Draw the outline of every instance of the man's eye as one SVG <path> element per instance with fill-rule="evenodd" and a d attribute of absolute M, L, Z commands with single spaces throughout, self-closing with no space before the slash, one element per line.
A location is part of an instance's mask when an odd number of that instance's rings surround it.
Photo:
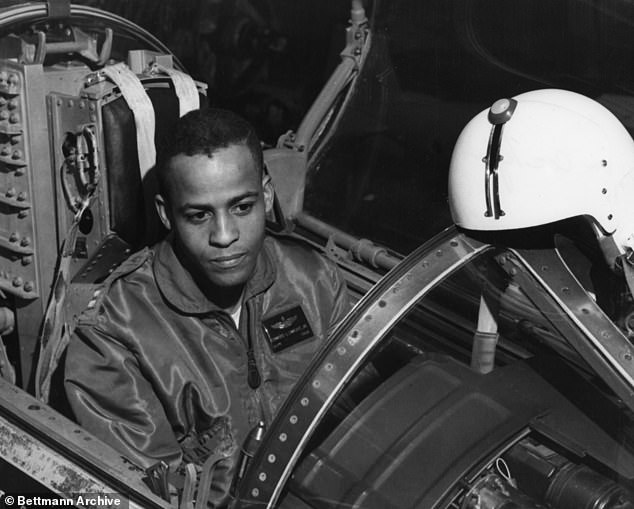
<path fill-rule="evenodd" d="M 198 212 L 186 214 L 186 217 L 189 222 L 196 223 L 201 223 L 205 221 L 209 216 L 209 212 L 205 211 L 200 211 Z"/>
<path fill-rule="evenodd" d="M 234 208 L 235 213 L 239 215 L 243 215 L 248 214 L 252 210 L 254 206 L 254 202 L 244 202 L 246 203 L 241 203 L 236 205 Z"/>

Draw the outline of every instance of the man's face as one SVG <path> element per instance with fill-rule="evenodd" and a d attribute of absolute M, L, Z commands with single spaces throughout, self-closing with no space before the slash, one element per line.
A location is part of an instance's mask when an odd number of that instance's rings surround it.
<path fill-rule="evenodd" d="M 194 275 L 205 279 L 203 286 L 210 291 L 239 287 L 245 283 L 252 273 L 263 242 L 265 230 L 265 214 L 272 208 L 273 190 L 268 176 L 261 177 L 249 149 L 243 145 L 232 145 L 217 151 L 210 157 L 204 154 L 189 156 L 181 154 L 171 159 L 167 178 L 169 197 L 157 195 L 156 202 L 158 212 L 164 225 L 173 232 L 177 250 L 186 266 Z"/>

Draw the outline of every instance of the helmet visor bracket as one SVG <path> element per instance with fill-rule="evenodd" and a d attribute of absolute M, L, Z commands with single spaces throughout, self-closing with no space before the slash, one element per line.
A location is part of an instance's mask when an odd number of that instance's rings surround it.
<path fill-rule="evenodd" d="M 486 156 L 482 159 L 485 163 L 485 196 L 486 206 L 485 217 L 492 217 L 498 219 L 505 214 L 501 207 L 499 192 L 498 174 L 499 162 L 503 160 L 503 156 L 499 154 L 503 129 L 503 124 L 493 126 L 489 139 Z"/>
<path fill-rule="evenodd" d="M 513 99 L 505 99 L 497 100 L 491 107 L 488 113 L 488 120 L 493 126 L 490 133 L 486 156 L 482 159 L 485 164 L 485 196 L 486 206 L 485 217 L 494 217 L 496 220 L 505 215 L 500 203 L 498 174 L 499 164 L 503 159 L 500 150 L 504 124 L 510 120 L 514 112 L 517 105 L 517 101 Z"/>

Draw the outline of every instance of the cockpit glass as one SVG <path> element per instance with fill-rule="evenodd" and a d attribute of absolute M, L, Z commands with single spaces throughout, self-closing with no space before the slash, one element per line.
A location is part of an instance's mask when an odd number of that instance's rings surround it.
<path fill-rule="evenodd" d="M 309 213 L 357 236 L 367 238 L 405 254 L 451 223 L 447 201 L 447 176 L 452 150 L 459 133 L 470 119 L 498 99 L 541 88 L 562 88 L 584 94 L 607 106 L 631 131 L 634 126 L 631 113 L 634 99 L 634 47 L 630 42 L 634 36 L 634 3 L 625 1 L 593 2 L 582 0 L 554 0 L 487 1 L 475 0 L 379 1 L 373 4 L 371 49 L 338 121 L 331 126 L 311 158 L 304 206 Z"/>
<path fill-rule="evenodd" d="M 389 330 L 321 420 L 288 482 L 281 507 L 425 507 L 425 501 L 441 499 L 448 503 L 437 507 L 477 507 L 465 504 L 470 481 L 485 475 L 498 475 L 502 464 L 536 503 L 548 503 L 545 493 L 532 493 L 536 479 L 525 475 L 526 454 L 536 448 L 543 468 L 553 462 L 553 473 L 565 463 L 569 468 L 598 469 L 607 481 L 628 492 L 634 485 L 634 417 L 573 347 L 573 342 L 563 332 L 571 325 L 558 306 L 528 272 L 517 271 L 514 252 L 490 247 L 426 294 Z M 555 482 L 542 472 L 539 483 Z M 460 486 L 452 483 L 456 478 L 466 479 Z M 574 456 L 582 448 L 586 458 Z"/>

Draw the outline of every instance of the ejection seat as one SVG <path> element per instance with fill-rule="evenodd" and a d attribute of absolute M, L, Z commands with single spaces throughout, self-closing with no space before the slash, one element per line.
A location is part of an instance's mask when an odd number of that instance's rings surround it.
<path fill-rule="evenodd" d="M 57 380 L 49 394 L 49 377 L 63 375 L 58 367 L 63 361 L 68 334 L 81 314 L 97 305 L 102 282 L 130 253 L 153 244 L 165 234 L 154 207 L 154 196 L 158 190 L 154 166 L 149 166 L 156 150 L 169 135 L 178 117 L 204 102 L 203 88 L 181 73 L 156 63 L 162 57 L 143 52 L 132 52 L 127 60 L 132 73 L 125 71 L 127 80 L 134 76 L 138 79 L 133 84 L 150 101 L 140 107 L 132 103 L 146 101 L 129 95 L 124 83 L 109 83 L 112 77 L 107 68 L 102 71 L 106 77 L 105 87 L 115 86 L 107 92 L 117 94 L 113 100 L 96 99 L 96 106 L 101 108 L 101 128 L 103 135 L 103 145 L 96 149 L 103 152 L 105 164 L 101 176 L 107 197 L 99 212 L 110 216 L 109 230 L 102 231 L 99 243 L 89 255 L 84 236 L 89 235 L 95 214 L 89 205 L 78 211 L 76 220 L 71 224 L 65 242 L 73 241 L 70 251 L 61 254 L 59 272 L 63 269 L 63 257 L 69 256 L 77 269 L 64 275 L 69 277 L 60 283 L 68 285 L 62 324 L 51 323 L 53 334 L 47 335 L 47 327 L 57 305 L 59 283 L 54 283 L 55 293 L 51 298 L 45 318 L 35 382 L 36 395 L 62 410 L 65 399 L 61 391 L 61 379 Z M 138 140 L 148 132 L 141 133 L 136 116 L 142 116 L 148 123 L 153 121 L 155 129 L 147 148 Z M 189 85 L 189 90 L 177 89 Z M 61 325 L 67 330 L 57 330 Z M 84 142 L 79 138 L 79 146 Z"/>
<path fill-rule="evenodd" d="M 156 241 L 163 233 L 152 203 L 156 185 L 154 174 L 156 148 L 169 133 L 178 117 L 205 102 L 206 85 L 192 81 L 166 47 L 138 26 L 109 13 L 62 0 L 0 9 L 0 41 L 0 167 L 0 290 L 5 295 L 0 306 L 14 321 L 14 331 L 3 338 L 8 350 L 5 367 L 16 367 L 15 383 L 55 406 L 61 395 L 61 384 L 53 383 L 71 332 L 84 312 L 97 306 L 103 281 L 130 253 Z M 10 369 L 3 372 L 10 379 Z"/>

